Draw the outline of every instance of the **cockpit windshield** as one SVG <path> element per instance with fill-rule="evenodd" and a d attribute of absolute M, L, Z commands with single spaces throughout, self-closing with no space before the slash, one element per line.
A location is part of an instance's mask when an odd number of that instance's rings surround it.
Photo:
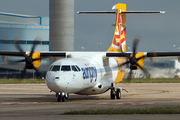
<path fill-rule="evenodd" d="M 78 70 L 74 65 L 70 66 L 72 67 L 72 71 L 78 71 Z"/>
<path fill-rule="evenodd" d="M 52 69 L 52 71 L 59 71 L 60 70 L 60 66 L 58 65 L 54 65 Z"/>
<path fill-rule="evenodd" d="M 82 70 L 76 65 L 52 65 L 51 67 L 50 65 L 49 71 L 74 71 L 77 72 Z"/>
<path fill-rule="evenodd" d="M 62 65 L 61 70 L 62 71 L 71 71 L 70 65 Z"/>
<path fill-rule="evenodd" d="M 75 65 L 79 72 L 80 71 L 82 70 L 76 65 Z"/>

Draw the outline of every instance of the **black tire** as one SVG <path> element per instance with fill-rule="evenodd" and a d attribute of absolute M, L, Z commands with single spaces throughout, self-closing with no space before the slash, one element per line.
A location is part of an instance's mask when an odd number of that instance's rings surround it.
<path fill-rule="evenodd" d="M 116 94 L 116 99 L 121 99 L 121 93 L 120 89 L 117 89 Z"/>
<path fill-rule="evenodd" d="M 61 93 L 61 101 L 64 102 L 65 102 L 65 95 L 62 95 Z"/>
<path fill-rule="evenodd" d="M 61 95 L 58 95 L 57 98 L 57 102 L 61 102 Z"/>
<path fill-rule="evenodd" d="M 114 89 L 112 89 L 110 93 L 110 95 L 111 99 L 115 99 Z"/>

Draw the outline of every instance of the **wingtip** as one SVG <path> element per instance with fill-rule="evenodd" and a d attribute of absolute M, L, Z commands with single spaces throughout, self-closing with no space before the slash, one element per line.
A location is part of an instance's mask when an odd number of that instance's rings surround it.
<path fill-rule="evenodd" d="M 167 11 L 160 11 L 160 14 L 163 14 Z"/>

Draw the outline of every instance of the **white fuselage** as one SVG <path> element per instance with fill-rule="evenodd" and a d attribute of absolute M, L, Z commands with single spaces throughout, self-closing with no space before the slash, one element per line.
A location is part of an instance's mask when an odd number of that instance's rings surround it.
<path fill-rule="evenodd" d="M 49 89 L 57 93 L 61 93 L 63 92 L 68 94 L 71 93 L 81 94 L 88 95 L 99 94 L 107 91 L 111 86 L 117 75 L 118 68 L 117 67 L 117 62 L 113 59 L 115 58 L 109 58 L 108 60 L 109 64 L 110 65 L 106 66 L 103 64 L 102 54 L 92 57 L 86 57 L 88 56 L 73 58 L 67 58 L 58 60 L 53 63 L 50 67 L 46 75 L 46 82 Z M 113 70 L 111 69 L 113 66 Z"/>

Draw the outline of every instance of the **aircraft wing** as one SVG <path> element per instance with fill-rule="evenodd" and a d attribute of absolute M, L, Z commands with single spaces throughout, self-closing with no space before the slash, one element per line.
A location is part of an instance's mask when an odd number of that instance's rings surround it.
<path fill-rule="evenodd" d="M 20 52 L 6 51 L 0 51 L 0 56 L 4 56 L 15 57 L 24 57 L 24 55 L 30 53 L 28 52 Z M 40 57 L 66 57 L 66 52 L 55 52 L 51 51 L 53 52 L 49 51 L 47 52 L 40 52 Z"/>
<path fill-rule="evenodd" d="M 49 52 L 41 52 L 40 55 L 42 57 L 66 57 L 67 53 L 66 55 L 66 52 L 59 52 L 53 51 L 55 52 L 51 51 L 47 51 Z"/>
<path fill-rule="evenodd" d="M 40 53 L 40 57 L 67 57 L 67 55 L 80 54 L 87 53 L 85 54 L 94 53 L 92 54 L 99 53 L 105 53 L 105 56 L 108 57 L 126 57 L 131 55 L 133 53 L 131 52 L 123 52 L 125 53 L 121 52 L 71 52 L 55 51 L 41 51 Z M 178 57 L 180 56 L 180 52 L 143 52 L 143 53 L 146 59 L 147 58 L 167 58 Z M 20 52 L 4 51 L 0 51 L 0 56 L 18 57 L 24 57 L 24 55 L 30 53 L 28 52 Z"/>
<path fill-rule="evenodd" d="M 0 51 L 0 55 L 3 56 L 14 56 L 17 57 L 15 56 L 20 57 L 22 56 L 22 58 L 25 54 L 25 52 L 20 52 L 6 51 Z"/>
<path fill-rule="evenodd" d="M 161 58 L 166 58 L 179 57 L 180 56 L 180 52 L 143 52 L 146 59 L 147 58 L 158 58 L 156 57 Z M 133 53 L 128 52 L 130 53 L 118 53 L 112 52 L 114 53 L 106 53 L 106 57 L 126 57 L 128 54 L 129 56 Z"/>

